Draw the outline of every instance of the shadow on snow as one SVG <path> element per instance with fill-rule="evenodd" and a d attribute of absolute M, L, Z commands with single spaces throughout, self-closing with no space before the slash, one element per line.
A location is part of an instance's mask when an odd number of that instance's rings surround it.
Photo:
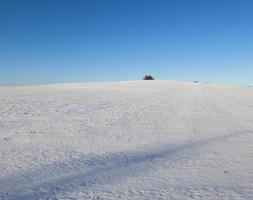
<path fill-rule="evenodd" d="M 215 137 L 203 139 L 182 144 L 172 145 L 157 149 L 153 149 L 145 151 L 115 153 L 102 155 L 87 155 L 75 152 L 70 152 L 70 158 L 63 162 L 57 162 L 51 165 L 43 166 L 40 168 L 33 171 L 27 172 L 0 182 L 0 199 L 17 199 L 21 200 L 38 199 L 43 199 L 52 198 L 65 192 L 84 191 L 91 189 L 95 189 L 96 186 L 107 185 L 118 183 L 125 180 L 128 176 L 143 176 L 150 171 L 155 169 L 159 160 L 166 160 L 169 166 L 175 165 L 179 162 L 186 162 L 201 154 L 201 149 L 210 144 L 218 142 L 244 134 L 251 134 L 251 131 L 243 131 Z"/>

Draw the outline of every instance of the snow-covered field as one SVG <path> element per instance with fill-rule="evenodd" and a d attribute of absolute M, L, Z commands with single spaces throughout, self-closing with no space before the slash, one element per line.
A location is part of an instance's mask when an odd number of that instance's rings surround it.
<path fill-rule="evenodd" d="M 80 84 L 63 84 L 43 86 L 21 87 L 0 87 L 0 200 L 19 199 L 23 200 L 50 199 L 174 199 L 182 200 L 187 199 L 237 199 L 253 199 L 253 88 L 173 81 L 133 81 L 127 82 Z"/>

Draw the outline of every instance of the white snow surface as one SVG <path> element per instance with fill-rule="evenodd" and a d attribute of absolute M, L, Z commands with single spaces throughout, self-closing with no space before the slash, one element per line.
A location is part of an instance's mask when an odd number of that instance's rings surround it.
<path fill-rule="evenodd" d="M 70 84 L 58 84 L 43 86 L 9 87 L 0 87 L 0 200 L 73 199 L 169 199 L 175 200 L 194 199 L 216 200 L 227 199 L 253 199 L 253 88 L 246 87 L 174 81 L 131 81 L 125 82 Z"/>

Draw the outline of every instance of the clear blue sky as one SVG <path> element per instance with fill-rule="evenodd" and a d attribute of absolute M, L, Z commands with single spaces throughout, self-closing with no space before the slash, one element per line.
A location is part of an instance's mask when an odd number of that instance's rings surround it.
<path fill-rule="evenodd" d="M 238 84 L 253 84 L 253 1 L 249 0 L 151 0 L 51 0 L 0 0 L 0 84 L 39 84 L 61 82 L 77 82 L 100 81 L 131 80 L 142 79 L 145 74 L 151 74 L 157 79 L 190 80 Z"/>

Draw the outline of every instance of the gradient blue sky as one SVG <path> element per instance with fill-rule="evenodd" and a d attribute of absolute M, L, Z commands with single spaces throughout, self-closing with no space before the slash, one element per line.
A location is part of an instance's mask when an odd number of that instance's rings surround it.
<path fill-rule="evenodd" d="M 253 1 L 249 0 L 151 0 L 66 0 L 0 0 L 0 84 L 39 84 L 61 82 L 78 82 L 101 81 L 130 80 L 142 79 L 145 74 L 151 74 L 157 79 L 192 80 L 234 84 L 253 84 Z"/>

